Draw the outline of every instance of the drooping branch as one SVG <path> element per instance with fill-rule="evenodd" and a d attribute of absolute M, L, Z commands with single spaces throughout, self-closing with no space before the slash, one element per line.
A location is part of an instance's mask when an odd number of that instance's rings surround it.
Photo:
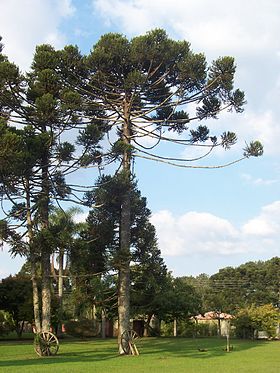
<path fill-rule="evenodd" d="M 169 165 L 181 168 L 204 169 L 215 169 L 224 168 L 235 164 L 247 158 L 245 156 L 230 162 L 224 164 L 218 165 L 209 165 L 205 166 L 201 165 L 187 165 L 179 163 L 172 162 L 154 157 L 150 157 L 141 155 L 136 153 L 137 154 L 134 154 L 135 157 L 142 158 L 148 160 L 152 160 L 152 161 L 164 163 Z"/>

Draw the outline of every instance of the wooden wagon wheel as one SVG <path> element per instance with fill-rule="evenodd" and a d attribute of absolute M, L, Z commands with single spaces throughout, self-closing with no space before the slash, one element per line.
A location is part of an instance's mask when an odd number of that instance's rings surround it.
<path fill-rule="evenodd" d="M 140 338 L 139 337 L 137 333 L 133 330 L 126 330 L 122 333 L 121 338 L 121 345 L 123 350 L 126 355 L 131 355 L 129 354 L 135 355 L 139 355 L 139 353 L 135 344 L 136 339 Z"/>
<path fill-rule="evenodd" d="M 49 332 L 41 332 L 37 334 L 36 335 L 34 341 L 34 349 L 38 356 L 49 356 L 54 355 L 58 352 L 59 346 L 59 342 L 57 338 L 53 333 Z"/>

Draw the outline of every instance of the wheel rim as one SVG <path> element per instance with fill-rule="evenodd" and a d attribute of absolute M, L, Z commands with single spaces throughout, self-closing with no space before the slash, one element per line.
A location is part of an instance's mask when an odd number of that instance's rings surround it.
<path fill-rule="evenodd" d="M 123 350 L 126 355 L 131 354 L 131 350 L 130 346 L 133 345 L 134 345 L 136 339 L 138 339 L 138 334 L 133 330 L 127 330 L 123 332 L 121 338 L 121 345 Z"/>
<path fill-rule="evenodd" d="M 35 339 L 34 345 L 35 352 L 40 356 L 48 356 L 55 355 L 57 352 L 59 348 L 59 343 L 57 338 L 53 333 L 49 332 L 40 332 L 42 333 L 38 333 Z"/>

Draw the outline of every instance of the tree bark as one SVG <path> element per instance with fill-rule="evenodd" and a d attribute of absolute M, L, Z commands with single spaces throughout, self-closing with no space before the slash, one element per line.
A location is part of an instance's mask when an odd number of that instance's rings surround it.
<path fill-rule="evenodd" d="M 153 316 L 153 314 L 149 314 L 146 321 L 144 325 L 144 337 L 148 337 L 149 335 L 149 333 L 150 323 Z"/>
<path fill-rule="evenodd" d="M 50 257 L 49 253 L 44 250 L 41 255 L 42 273 L 42 331 L 46 332 L 50 330 L 51 322 L 51 301 L 50 280 Z"/>
<path fill-rule="evenodd" d="M 56 284 L 57 282 L 57 275 L 55 269 L 55 254 L 53 253 L 50 258 L 51 268 L 51 275 L 52 275 L 55 282 Z"/>
<path fill-rule="evenodd" d="M 33 304 L 34 316 L 34 320 L 36 332 L 41 332 L 41 322 L 40 309 L 39 294 L 37 281 L 36 276 L 36 262 L 34 259 L 34 254 L 30 252 L 31 271 L 31 275 L 33 294 Z"/>
<path fill-rule="evenodd" d="M 176 337 L 177 337 L 177 320 L 178 319 L 174 318 L 173 323 L 173 336 Z"/>
<path fill-rule="evenodd" d="M 119 258 L 118 297 L 118 338 L 119 354 L 125 354 L 121 345 L 121 336 L 124 331 L 130 329 L 130 244 L 131 236 L 130 232 L 131 218 L 130 184 L 131 180 L 131 173 L 130 169 L 131 165 L 131 158 L 130 149 L 125 148 L 123 155 L 123 172 L 126 191 L 124 194 L 121 208 L 120 227 L 120 239 Z M 123 102 L 123 107 L 124 119 L 122 131 L 122 139 L 125 145 L 130 145 L 130 133 L 129 108 L 129 101 L 125 98 Z"/>
<path fill-rule="evenodd" d="M 42 331 L 46 332 L 50 330 L 51 324 L 51 283 L 50 279 L 51 273 L 50 258 L 50 254 L 49 243 L 42 237 L 41 248 L 41 255 L 42 277 Z M 48 170 L 49 160 L 49 152 L 48 148 L 46 148 L 41 160 L 42 174 L 42 189 L 41 212 L 41 227 L 43 231 L 46 230 L 47 232 L 49 225 L 49 196 L 50 190 Z"/>
<path fill-rule="evenodd" d="M 63 307 L 63 275 L 64 255 L 64 250 L 65 249 L 61 248 L 59 250 L 59 267 L 58 286 L 58 298 L 59 304 L 58 327 L 57 334 L 60 335 L 62 334 L 62 327 Z"/>
<path fill-rule="evenodd" d="M 106 339 L 106 315 L 104 310 L 102 307 L 101 314 L 101 333 L 102 339 Z"/>
<path fill-rule="evenodd" d="M 59 250 L 59 272 L 58 289 L 58 294 L 60 299 L 62 300 L 63 294 L 63 273 L 64 255 L 64 250 L 65 249 L 61 248 Z"/>
<path fill-rule="evenodd" d="M 28 177 L 26 178 L 24 183 L 26 192 L 26 216 L 27 222 L 28 240 L 30 255 L 31 273 L 31 277 L 33 293 L 33 302 L 34 320 L 36 332 L 40 333 L 41 329 L 41 324 L 40 307 L 39 296 L 38 285 L 36 277 L 36 260 L 33 243 L 33 226 L 31 212 L 30 188 Z"/>
<path fill-rule="evenodd" d="M 118 325 L 118 337 L 119 353 L 124 354 L 121 344 L 121 336 L 124 331 L 130 329 L 130 273 L 129 262 L 125 263 L 127 264 L 122 264 L 122 268 L 120 268 L 119 273 L 119 277 L 118 300 L 118 318 L 119 316 Z"/>
<path fill-rule="evenodd" d="M 221 322 L 220 315 L 218 315 L 218 336 L 221 337 Z"/>
<path fill-rule="evenodd" d="M 16 333 L 18 338 L 21 338 L 22 336 L 24 326 L 25 322 L 26 321 L 19 321 L 16 326 Z"/>

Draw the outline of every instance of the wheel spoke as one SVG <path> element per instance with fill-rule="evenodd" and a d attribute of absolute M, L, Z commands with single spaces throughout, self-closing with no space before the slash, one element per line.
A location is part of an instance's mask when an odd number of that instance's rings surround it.
<path fill-rule="evenodd" d="M 138 338 L 138 334 L 133 330 L 126 330 L 122 333 L 121 340 L 121 345 L 123 350 L 125 354 L 129 355 L 130 354 L 135 354 L 134 352 L 136 345 L 135 347 L 134 341 Z"/>
<path fill-rule="evenodd" d="M 135 331 L 131 331 L 131 339 L 133 340 L 137 338 L 138 337 L 136 332 Z"/>
<path fill-rule="evenodd" d="M 53 335 L 51 336 L 50 337 L 48 340 L 50 342 L 57 340 L 55 339 L 57 338 Z"/>
<path fill-rule="evenodd" d="M 40 332 L 35 339 L 34 344 L 34 348 L 36 353 L 40 356 L 48 356 L 55 355 L 57 352 L 59 348 L 59 343 L 57 338 L 53 333 L 49 332 Z"/>

